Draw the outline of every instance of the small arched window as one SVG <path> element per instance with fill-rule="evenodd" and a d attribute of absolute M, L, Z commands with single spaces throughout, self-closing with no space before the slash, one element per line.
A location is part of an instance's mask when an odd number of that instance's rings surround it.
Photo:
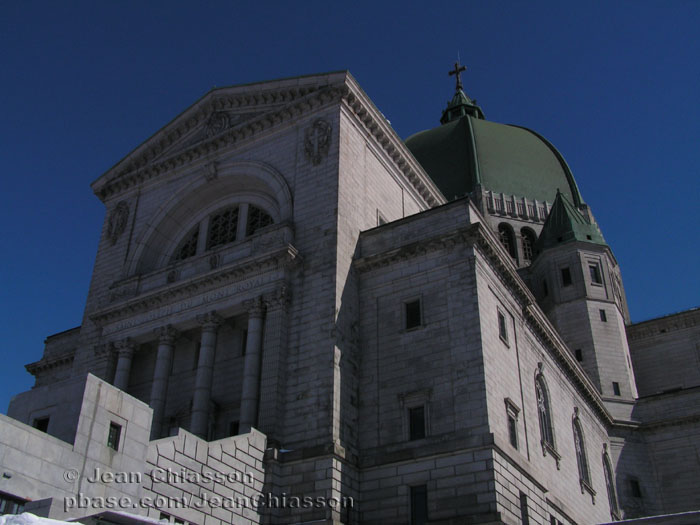
<path fill-rule="evenodd" d="M 522 228 L 521 231 L 523 251 L 523 257 L 525 262 L 530 263 L 534 258 L 534 248 L 536 240 L 536 237 L 533 231 L 529 228 Z"/>
<path fill-rule="evenodd" d="M 612 465 L 607 451 L 604 451 L 603 456 L 603 462 L 605 479 L 610 508 L 611 515 L 614 520 L 619 519 L 620 515 L 617 496 L 615 487 L 615 483 L 613 474 Z"/>
<path fill-rule="evenodd" d="M 537 407 L 541 437 L 541 441 L 544 449 L 548 448 L 554 450 L 554 434 L 552 422 L 550 402 L 547 388 L 542 375 L 538 374 L 535 381 Z"/>
<path fill-rule="evenodd" d="M 498 227 L 499 237 L 501 243 L 506 250 L 513 259 L 517 259 L 517 255 L 515 242 L 515 238 L 513 230 L 509 225 L 505 223 L 501 223 Z"/>
<path fill-rule="evenodd" d="M 574 441 L 579 474 L 580 481 L 590 486 L 590 475 L 587 460 L 584 437 L 578 416 L 575 416 L 573 423 L 573 427 Z"/>

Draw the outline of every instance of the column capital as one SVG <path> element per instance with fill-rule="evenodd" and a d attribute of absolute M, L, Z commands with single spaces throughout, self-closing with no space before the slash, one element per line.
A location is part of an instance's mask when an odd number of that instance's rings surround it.
<path fill-rule="evenodd" d="M 291 294 L 288 287 L 283 284 L 273 291 L 264 296 L 264 303 L 268 310 L 277 309 L 281 308 L 286 309 L 291 299 Z"/>
<path fill-rule="evenodd" d="M 264 311 L 264 304 L 261 296 L 256 297 L 256 298 L 242 302 L 248 313 L 249 318 L 262 318 Z"/>
<path fill-rule="evenodd" d="M 136 345 L 136 343 L 129 337 L 114 342 L 114 347 L 116 351 L 119 356 L 125 356 L 130 357 L 133 355 Z"/>
<path fill-rule="evenodd" d="M 203 330 L 213 330 L 217 329 L 219 325 L 223 322 L 223 318 L 214 311 L 212 311 L 205 314 L 199 315 L 196 318 L 198 322 L 202 327 Z"/>
<path fill-rule="evenodd" d="M 173 328 L 171 324 L 168 324 L 154 329 L 154 333 L 158 336 L 158 342 L 166 344 L 173 344 L 179 335 L 179 331 Z"/>

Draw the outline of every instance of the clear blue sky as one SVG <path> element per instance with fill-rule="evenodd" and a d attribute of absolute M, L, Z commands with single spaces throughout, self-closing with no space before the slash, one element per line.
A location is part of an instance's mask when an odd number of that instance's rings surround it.
<path fill-rule="evenodd" d="M 41 358 L 45 336 L 80 325 L 104 211 L 88 184 L 214 86 L 220 86 L 348 68 L 402 137 L 434 126 L 455 85 L 447 74 L 458 53 L 469 69 L 463 76 L 466 92 L 478 100 L 489 120 L 524 125 L 549 138 L 562 151 L 620 264 L 634 322 L 700 305 L 698 213 L 700 146 L 700 1 L 664 1 L 508 2 L 491 0 L 448 2 L 303 2 L 46 1 L 5 2 L 0 11 L 2 204 L 3 254 L 0 271 L 2 350 L 0 411 L 5 411 L 11 395 L 31 387 L 33 379 L 22 366 Z"/>

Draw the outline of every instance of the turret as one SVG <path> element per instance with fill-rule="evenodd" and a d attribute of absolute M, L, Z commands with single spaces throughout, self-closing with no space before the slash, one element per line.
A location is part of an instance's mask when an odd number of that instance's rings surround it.
<path fill-rule="evenodd" d="M 597 387 L 608 404 L 631 402 L 638 396 L 626 336 L 625 325 L 629 319 L 618 263 L 586 206 L 576 207 L 559 191 L 536 244 L 536 257 L 531 267 L 531 285 L 540 305 L 566 342 L 573 355 Z M 621 414 L 612 407 L 613 413 Z"/>

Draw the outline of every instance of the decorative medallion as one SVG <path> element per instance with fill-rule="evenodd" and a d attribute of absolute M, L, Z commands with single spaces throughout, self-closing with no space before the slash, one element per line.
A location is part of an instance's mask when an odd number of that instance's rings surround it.
<path fill-rule="evenodd" d="M 331 139 L 331 127 L 330 123 L 322 119 L 317 119 L 310 127 L 306 129 L 304 147 L 306 156 L 309 158 L 313 165 L 318 165 L 322 159 L 328 152 Z"/>
<path fill-rule="evenodd" d="M 221 112 L 214 112 L 210 117 L 207 123 L 206 132 L 208 137 L 212 137 L 220 133 L 225 130 L 229 127 L 229 117 L 227 113 Z"/>
<path fill-rule="evenodd" d="M 168 283 L 172 283 L 176 282 L 179 278 L 179 271 L 175 269 L 169 271 L 166 276 L 166 282 Z"/>
<path fill-rule="evenodd" d="M 126 201 L 120 201 L 112 211 L 110 214 L 108 221 L 107 237 L 110 241 L 111 245 L 115 245 L 117 241 L 126 228 L 129 214 L 129 207 Z"/>

